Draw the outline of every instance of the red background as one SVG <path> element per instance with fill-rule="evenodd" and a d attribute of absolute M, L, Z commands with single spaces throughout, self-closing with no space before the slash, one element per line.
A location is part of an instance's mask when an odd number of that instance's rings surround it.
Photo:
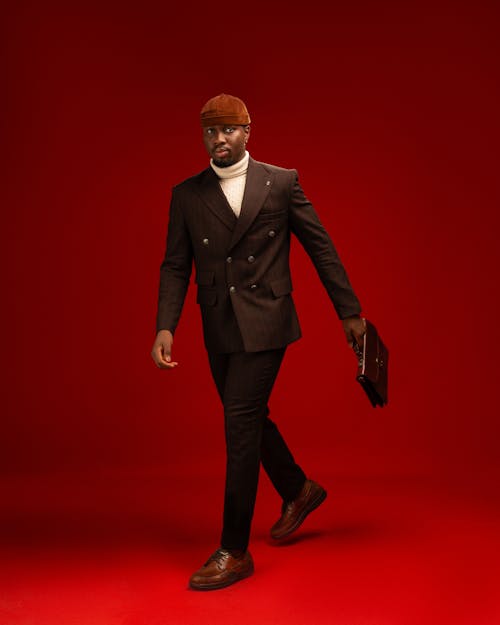
<path fill-rule="evenodd" d="M 221 412 L 206 361 L 194 289 L 190 289 L 173 349 L 180 366 L 173 372 L 158 371 L 149 355 L 153 340 L 159 267 L 163 254 L 171 186 L 208 165 L 197 120 L 206 99 L 223 91 L 244 98 L 253 119 L 249 153 L 256 159 L 298 169 L 301 183 L 335 242 L 368 318 L 375 322 L 391 351 L 390 405 L 373 411 L 354 379 L 356 363 L 344 341 L 340 324 L 307 256 L 295 241 L 292 257 L 295 298 L 305 338 L 289 348 L 270 408 L 301 464 L 311 475 L 426 475 L 451 483 L 487 489 L 500 474 L 497 366 L 498 235 L 499 43 L 497 6 L 494 2 L 335 3 L 326 8 L 312 1 L 300 6 L 261 2 L 223 7 L 143 2 L 136 6 L 22 1 L 7 6 L 2 23 L 6 91 L 2 99 L 5 154 L 2 212 L 2 447 L 0 462 L 4 478 L 107 470 L 150 471 L 190 475 L 195 492 L 199 461 L 221 478 L 225 461 Z"/>
<path fill-rule="evenodd" d="M 4 169 L 8 196 L 2 212 L 2 308 L 4 447 L 0 461 L 7 471 L 123 464 L 182 463 L 202 453 L 207 443 L 220 447 L 221 419 L 201 340 L 199 315 L 191 288 L 175 342 L 175 355 L 182 365 L 174 373 L 157 371 L 151 360 L 159 265 L 162 259 L 171 186 L 208 165 L 198 126 L 199 109 L 208 98 L 224 90 L 245 99 L 253 119 L 250 153 L 256 159 L 298 169 L 303 187 L 336 243 L 367 316 L 376 322 L 391 351 L 391 404 L 385 411 L 373 411 L 354 382 L 355 362 L 344 344 L 340 326 L 305 253 L 295 244 L 291 266 L 304 338 L 290 348 L 273 397 L 274 414 L 296 445 L 306 465 L 309 457 L 343 470 L 450 470 L 497 466 L 498 423 L 493 377 L 498 330 L 495 317 L 498 288 L 494 280 L 498 257 L 498 135 L 497 14 L 488 3 L 422 6 L 394 3 L 323 9 L 318 4 L 296 9 L 260 4 L 221 14 L 184 3 L 173 10 L 145 3 L 139 8 L 23 3 L 12 6 L 5 22 L 7 82 L 3 119 L 7 151 Z"/>

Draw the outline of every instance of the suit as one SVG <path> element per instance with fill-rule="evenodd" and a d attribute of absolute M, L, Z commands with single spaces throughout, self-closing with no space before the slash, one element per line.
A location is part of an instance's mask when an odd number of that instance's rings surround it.
<path fill-rule="evenodd" d="M 269 418 L 268 401 L 288 344 L 300 338 L 301 331 L 292 295 L 293 289 L 289 263 L 291 233 L 295 234 L 310 257 L 340 319 L 360 313 L 361 307 L 330 238 L 299 185 L 297 172 L 256 161 L 250 157 L 240 215 L 236 217 L 222 190 L 217 176 L 211 167 L 177 185 L 172 192 L 166 250 L 161 267 L 156 331 L 167 329 L 174 333 L 179 320 L 190 279 L 193 261 L 196 269 L 197 299 L 201 312 L 205 344 L 213 377 L 224 407 L 227 459 L 223 530 L 220 544 L 228 549 L 247 549 L 261 462 L 283 501 L 293 500 L 303 487 L 306 477 L 294 458 L 275 424 Z"/>
<path fill-rule="evenodd" d="M 236 218 L 221 189 L 216 174 L 211 167 L 173 188 L 165 258 L 161 266 L 157 321 L 157 330 L 168 329 L 174 333 L 180 316 L 190 277 L 193 259 L 196 267 L 197 301 L 200 306 L 206 347 L 210 352 L 227 353 L 242 350 L 252 352 L 281 348 L 301 337 L 301 331 L 291 293 L 293 289 L 289 264 L 290 234 L 295 234 L 311 258 L 339 317 L 343 318 L 359 313 L 361 309 L 331 240 L 299 185 L 297 172 L 258 162 L 250 158 L 240 217 Z"/>

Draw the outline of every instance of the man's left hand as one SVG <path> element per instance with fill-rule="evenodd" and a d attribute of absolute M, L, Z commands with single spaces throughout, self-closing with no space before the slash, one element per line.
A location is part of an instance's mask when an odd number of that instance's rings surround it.
<path fill-rule="evenodd" d="M 363 336 L 366 330 L 366 324 L 365 320 L 358 315 L 354 315 L 342 320 L 343 329 L 348 343 L 352 348 L 355 340 L 358 345 L 361 349 L 363 342 Z"/>

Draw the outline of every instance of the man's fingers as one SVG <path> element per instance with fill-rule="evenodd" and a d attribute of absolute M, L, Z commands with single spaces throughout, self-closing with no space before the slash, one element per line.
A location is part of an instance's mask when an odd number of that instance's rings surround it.
<path fill-rule="evenodd" d="M 354 337 L 358 346 L 361 348 L 363 345 L 363 338 L 364 334 L 365 333 L 361 334 L 354 335 Z"/>
<path fill-rule="evenodd" d="M 171 358 L 171 354 L 168 350 L 168 347 L 164 344 L 159 344 L 153 348 L 151 355 L 156 365 L 160 368 L 172 368 L 178 365 L 178 362 L 173 362 Z"/>
<path fill-rule="evenodd" d="M 167 344 L 162 343 L 160 347 L 160 367 L 165 369 L 174 368 L 178 365 L 178 362 L 172 361 L 171 354 L 171 346 Z"/>
<path fill-rule="evenodd" d="M 154 360 L 159 368 L 175 368 L 179 363 L 171 360 L 171 355 L 166 353 L 166 351 L 160 348 L 158 351 L 158 357 Z"/>
<path fill-rule="evenodd" d="M 345 333 L 346 339 L 348 343 L 351 347 L 353 346 L 353 342 L 356 340 L 352 330 L 345 330 Z"/>
<path fill-rule="evenodd" d="M 364 319 L 358 318 L 345 320 L 343 321 L 346 338 L 348 343 L 353 348 L 355 344 L 361 348 L 363 344 L 363 338 L 366 331 L 366 323 Z"/>
<path fill-rule="evenodd" d="M 164 361 L 157 363 L 157 366 L 162 369 L 172 369 L 178 366 L 178 362 L 165 362 Z"/>
<path fill-rule="evenodd" d="M 175 368 L 179 363 L 172 361 L 171 351 L 173 340 L 172 334 L 168 331 L 160 331 L 157 335 L 151 352 L 151 356 L 158 368 L 167 369 Z"/>
<path fill-rule="evenodd" d="M 169 347 L 164 344 L 163 343 L 161 347 L 162 359 L 166 362 L 171 362 L 171 352 Z"/>

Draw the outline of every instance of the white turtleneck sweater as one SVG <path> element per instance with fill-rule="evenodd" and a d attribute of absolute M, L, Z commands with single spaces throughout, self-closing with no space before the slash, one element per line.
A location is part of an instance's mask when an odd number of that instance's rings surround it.
<path fill-rule="evenodd" d="M 214 163 L 212 158 L 209 163 L 219 178 L 220 185 L 236 217 L 240 216 L 241 206 L 245 187 L 249 158 L 249 152 L 245 151 L 244 157 L 236 163 L 230 166 L 224 168 L 218 167 Z"/>

